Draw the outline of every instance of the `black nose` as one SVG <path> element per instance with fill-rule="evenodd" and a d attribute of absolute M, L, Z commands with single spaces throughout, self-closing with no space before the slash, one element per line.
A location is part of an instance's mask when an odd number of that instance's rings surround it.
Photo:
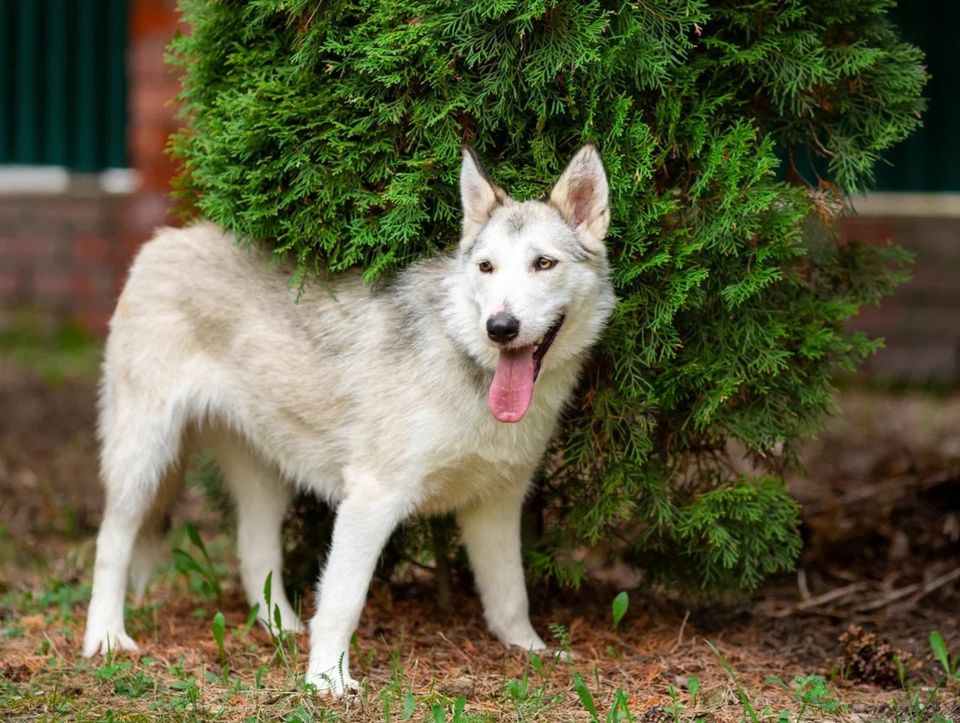
<path fill-rule="evenodd" d="M 489 338 L 493 341 L 499 343 L 509 342 L 518 336 L 520 325 L 520 321 L 511 315 L 505 312 L 500 312 L 488 319 L 486 326 Z"/>

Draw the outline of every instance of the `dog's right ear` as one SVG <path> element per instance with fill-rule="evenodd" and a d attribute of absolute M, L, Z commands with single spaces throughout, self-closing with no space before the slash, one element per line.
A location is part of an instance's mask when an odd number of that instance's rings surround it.
<path fill-rule="evenodd" d="M 463 213 L 462 243 L 471 241 L 489 219 L 496 207 L 507 203 L 509 198 L 505 191 L 494 184 L 482 166 L 473 149 L 467 145 L 461 145 L 462 163 L 460 179 L 460 189 Z"/>
<path fill-rule="evenodd" d="M 601 248 L 610 222 L 608 183 L 606 173 L 596 147 L 588 143 L 575 154 L 550 193 L 550 204 L 557 209 L 568 225 L 581 234 L 583 239 L 590 245 L 596 248 Z"/>

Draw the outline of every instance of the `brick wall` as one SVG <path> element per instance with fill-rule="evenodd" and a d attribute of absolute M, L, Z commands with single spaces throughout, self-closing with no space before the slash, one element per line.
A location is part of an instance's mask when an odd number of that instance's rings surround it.
<path fill-rule="evenodd" d="M 118 236 L 123 199 L 100 192 L 76 190 L 63 195 L 0 196 L 0 298 L 7 309 L 34 308 L 49 313 L 54 322 L 77 319 L 94 332 L 103 329 L 109 316 L 109 305 L 114 297 L 126 262 L 122 255 L 123 246 Z"/>
<path fill-rule="evenodd" d="M 884 338 L 887 346 L 866 362 L 864 372 L 898 381 L 923 383 L 931 380 L 960 384 L 960 217 L 859 217 L 846 220 L 843 230 L 845 236 L 878 243 L 892 241 L 903 246 L 915 255 L 912 279 L 897 290 L 893 297 L 886 299 L 878 306 L 864 308 L 850 326 Z"/>
<path fill-rule="evenodd" d="M 179 88 L 177 79 L 163 61 L 165 45 L 179 25 L 175 0 L 131 0 L 128 49 L 129 96 L 128 119 L 128 160 L 140 177 L 136 193 L 115 196 L 101 191 L 94 178 L 77 178 L 67 193 L 55 195 L 0 194 L 0 311 L 31 307 L 49 315 L 53 324 L 75 319 L 93 333 L 103 334 L 132 255 L 157 227 L 173 221 L 169 214 L 169 183 L 175 167 L 164 151 L 169 133 L 177 127 L 171 102 Z M 10 317 L 0 312 L 0 326 Z"/>
<path fill-rule="evenodd" d="M 54 322 L 76 319 L 94 333 L 103 333 L 133 254 L 157 226 L 170 223 L 168 186 L 175 167 L 163 150 L 170 132 L 176 127 L 171 100 L 178 90 L 177 79 L 162 61 L 166 42 L 177 29 L 176 0 L 130 0 L 129 83 L 129 159 L 142 181 L 136 194 L 112 197 L 82 183 L 63 196 L 26 196 L 0 195 L 0 327 L 5 321 L 1 310 L 32 306 L 46 312 Z M 917 382 L 931 378 L 960 383 L 960 218 L 885 218 L 874 216 L 847 220 L 843 233 L 873 242 L 896 241 L 917 254 L 914 279 L 880 307 L 865 309 L 852 326 L 887 338 L 887 347 L 866 364 L 867 371 Z"/>

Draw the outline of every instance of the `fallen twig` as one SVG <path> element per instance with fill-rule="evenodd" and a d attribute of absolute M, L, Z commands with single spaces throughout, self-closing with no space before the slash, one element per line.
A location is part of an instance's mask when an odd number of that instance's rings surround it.
<path fill-rule="evenodd" d="M 812 597 L 809 589 L 805 570 L 802 566 L 797 569 L 797 587 L 803 601 L 807 601 Z"/>
<path fill-rule="evenodd" d="M 877 610 L 883 608 L 908 596 L 916 594 L 915 603 L 928 594 L 960 578 L 960 565 L 952 570 L 926 583 L 916 583 L 893 590 L 880 598 L 861 605 L 857 609 L 862 612 Z"/>
<path fill-rule="evenodd" d="M 860 591 L 866 587 L 866 583 L 859 581 L 834 589 L 823 594 L 808 598 L 792 606 L 772 612 L 772 617 L 781 618 L 787 617 L 797 612 L 819 607 L 827 603 L 832 602 Z"/>
<path fill-rule="evenodd" d="M 677 638 L 673 645 L 671 647 L 668 652 L 672 653 L 676 651 L 682 643 L 684 631 L 689 618 L 690 612 L 687 610 L 681 623 Z"/>
<path fill-rule="evenodd" d="M 900 475 L 877 482 L 860 486 L 838 497 L 829 497 L 807 503 L 804 507 L 804 514 L 808 517 L 814 517 L 828 509 L 841 509 L 862 504 L 868 500 L 873 500 L 877 498 L 895 500 L 911 496 L 949 482 L 958 476 L 957 469 L 949 469 L 926 476 L 920 476 L 915 473 Z"/>
<path fill-rule="evenodd" d="M 467 661 L 468 665 L 473 662 L 467 654 L 451 641 L 449 640 L 443 632 L 438 630 L 437 635 L 448 644 L 461 656 Z"/>

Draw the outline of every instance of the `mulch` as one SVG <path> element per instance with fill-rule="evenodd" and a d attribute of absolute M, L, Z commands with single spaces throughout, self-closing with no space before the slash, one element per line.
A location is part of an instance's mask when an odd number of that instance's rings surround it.
<path fill-rule="evenodd" d="M 929 648 L 929 632 L 939 630 L 952 652 L 960 647 L 960 396 L 893 395 L 851 390 L 839 398 L 842 413 L 804 453 L 806 472 L 787 480 L 803 507 L 804 552 L 797 573 L 773 580 L 750 599 L 695 605 L 652 592 L 631 594 L 630 611 L 617 630 L 610 623 L 610 602 L 618 588 L 615 580 L 590 581 L 578 592 L 533 589 L 531 608 L 535 625 L 544 632 L 552 622 L 563 625 L 576 656 L 574 668 L 559 667 L 556 675 L 592 674 L 609 696 L 620 686 L 630 691 L 632 711 L 662 710 L 670 684 L 681 689 L 692 675 L 703 680 L 702 706 L 717 712 L 734 703 L 731 683 L 705 641 L 716 644 L 736 673 L 739 683 L 775 708 L 786 693 L 769 679 L 816 673 L 833 678 L 853 711 L 868 719 L 900 690 L 896 660 L 922 681 L 935 682 L 940 671 Z M 88 553 L 102 497 L 96 475 L 95 385 L 90 379 L 73 379 L 54 385 L 8 363 L 0 368 L 0 525 L 17 545 L 0 557 L 0 591 L 22 588 L 25 578 L 19 571 L 28 561 L 85 545 Z M 404 584 L 374 583 L 359 632 L 358 670 L 375 688 L 389 684 L 391 661 L 399 647 L 404 672 L 413 690 L 432 689 L 453 697 L 465 695 L 479 708 L 500 706 L 504 680 L 524 675 L 526 656 L 506 651 L 485 632 L 476 596 L 457 591 L 452 605 L 440 607 L 430 578 Z M 207 620 L 191 615 L 196 600 L 164 600 L 157 631 L 142 641 L 147 655 L 174 660 L 180 655 L 217 659 Z M 220 604 L 229 625 L 242 626 L 248 610 L 233 580 Z M 24 650 L 22 660 L 5 655 L 2 674 L 9 679 L 28 676 L 32 658 Z M 71 575 L 84 575 L 81 563 L 58 562 Z M 217 513 L 204 511 L 199 524 L 216 527 Z M 190 508 L 180 513 L 199 521 Z"/>

